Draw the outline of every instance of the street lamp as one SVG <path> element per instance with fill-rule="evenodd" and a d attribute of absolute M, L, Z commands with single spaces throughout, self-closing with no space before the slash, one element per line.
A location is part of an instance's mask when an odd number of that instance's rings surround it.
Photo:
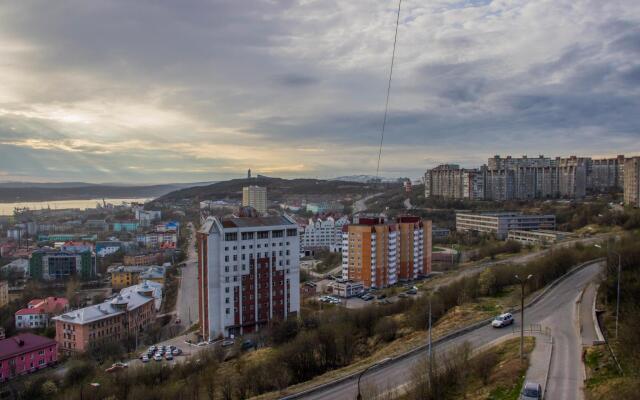
<path fill-rule="evenodd" d="M 383 364 L 390 360 L 390 358 L 385 358 L 376 363 L 371 365 L 366 368 L 359 374 L 357 384 L 357 388 L 358 392 L 357 395 L 356 400 L 362 400 L 362 397 L 360 387 L 360 382 L 363 375 L 369 370 L 373 368 Z"/>
<path fill-rule="evenodd" d="M 521 285 L 521 326 L 520 349 L 520 362 L 523 363 L 524 341 L 524 320 L 525 322 L 524 315 L 524 289 L 526 282 L 534 276 L 530 273 L 525 279 L 521 279 L 516 273 L 515 278 Z"/>
<path fill-rule="evenodd" d="M 610 250 L 608 245 L 607 251 L 614 254 L 618 256 L 617 280 L 617 291 L 616 306 L 615 329 L 615 339 L 618 340 L 618 329 L 619 315 L 620 293 L 621 267 L 621 254 L 613 250 Z M 602 249 L 602 246 L 596 243 L 595 247 Z"/>

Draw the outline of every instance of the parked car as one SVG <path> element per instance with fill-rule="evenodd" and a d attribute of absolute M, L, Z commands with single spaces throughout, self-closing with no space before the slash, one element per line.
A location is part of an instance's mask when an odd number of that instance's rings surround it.
<path fill-rule="evenodd" d="M 242 350 L 248 350 L 256 347 L 256 343 L 252 340 L 251 339 L 247 339 L 243 341 L 241 347 Z"/>
<path fill-rule="evenodd" d="M 169 352 L 167 352 L 165 356 L 165 358 L 168 362 L 169 361 L 173 360 L 173 355 Z"/>
<path fill-rule="evenodd" d="M 128 367 L 128 364 L 119 362 L 112 364 L 112 366 L 106 369 L 105 368 L 105 372 L 110 373 L 115 372 L 119 370 L 124 369 Z"/>
<path fill-rule="evenodd" d="M 417 291 L 418 292 L 416 288 L 414 288 L 416 287 L 412 288 L 406 291 L 405 293 L 409 295 L 417 295 Z"/>
<path fill-rule="evenodd" d="M 150 361 L 149 357 L 145 355 L 145 356 L 142 357 L 141 361 L 144 363 L 148 363 Z"/>
<path fill-rule="evenodd" d="M 234 339 L 226 339 L 222 341 L 221 346 L 224 347 L 228 347 L 234 345 L 235 342 Z"/>
<path fill-rule="evenodd" d="M 361 299 L 365 301 L 369 301 L 374 299 L 375 297 L 372 295 L 370 294 L 366 294 L 362 296 Z"/>
<path fill-rule="evenodd" d="M 406 298 L 407 296 L 407 294 L 405 293 L 399 293 L 397 296 L 397 297 L 402 298 Z"/>
<path fill-rule="evenodd" d="M 514 320 L 512 314 L 508 313 L 503 313 L 505 314 L 498 315 L 491 323 L 493 327 L 498 328 L 499 328 L 513 324 Z"/>
<path fill-rule="evenodd" d="M 156 361 L 162 361 L 163 358 L 162 355 L 156 353 L 156 355 L 154 355 L 153 359 Z"/>
<path fill-rule="evenodd" d="M 540 384 L 531 382 L 526 382 L 524 386 L 520 396 L 520 400 L 542 400 L 542 389 Z"/>
<path fill-rule="evenodd" d="M 177 356 L 181 354 L 182 353 L 181 349 L 177 348 L 176 348 L 172 351 L 172 355 L 175 356 Z"/>
<path fill-rule="evenodd" d="M 387 295 L 383 293 L 378 295 L 377 294 L 377 299 L 380 300 L 384 299 L 388 296 Z"/>

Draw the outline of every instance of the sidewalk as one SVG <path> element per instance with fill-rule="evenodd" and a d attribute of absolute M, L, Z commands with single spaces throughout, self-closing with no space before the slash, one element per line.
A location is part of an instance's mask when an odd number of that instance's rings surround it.
<path fill-rule="evenodd" d="M 545 394 L 548 377 L 550 367 L 550 363 L 553 350 L 553 338 L 545 335 L 535 335 L 536 340 L 534 349 L 530 356 L 530 365 L 527 371 L 525 382 L 539 383 L 542 387 L 543 392 Z"/>

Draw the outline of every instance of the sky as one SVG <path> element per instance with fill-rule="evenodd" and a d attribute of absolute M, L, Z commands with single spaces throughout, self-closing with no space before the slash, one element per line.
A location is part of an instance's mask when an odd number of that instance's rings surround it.
<path fill-rule="evenodd" d="M 357 174 L 375 174 L 398 4 L 395 0 L 236 0 L 222 1 L 166 0 L 34 1 L 0 2 L 0 181 L 71 181 L 149 183 L 211 181 L 245 176 L 247 169 L 269 176 L 326 178 Z M 475 168 L 495 154 L 539 156 L 640 154 L 640 3 L 636 0 L 403 0 L 388 117 L 380 170 L 382 177 L 420 177 L 426 169 L 446 162 Z"/>

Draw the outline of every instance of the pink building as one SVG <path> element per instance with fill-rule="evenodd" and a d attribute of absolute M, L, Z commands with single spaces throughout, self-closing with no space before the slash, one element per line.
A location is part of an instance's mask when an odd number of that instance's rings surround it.
<path fill-rule="evenodd" d="M 6 381 L 16 376 L 31 373 L 51 365 L 57 363 L 57 344 L 55 340 L 29 333 L 22 333 L 7 339 L 0 340 L 0 382 Z"/>
<path fill-rule="evenodd" d="M 68 309 L 69 304 L 67 298 L 57 297 L 48 297 L 44 299 L 33 299 L 28 303 L 28 307 L 17 311 L 15 314 L 15 324 L 17 329 L 24 329 L 29 328 L 34 329 L 47 327 L 49 324 L 50 318 L 64 312 Z"/>

